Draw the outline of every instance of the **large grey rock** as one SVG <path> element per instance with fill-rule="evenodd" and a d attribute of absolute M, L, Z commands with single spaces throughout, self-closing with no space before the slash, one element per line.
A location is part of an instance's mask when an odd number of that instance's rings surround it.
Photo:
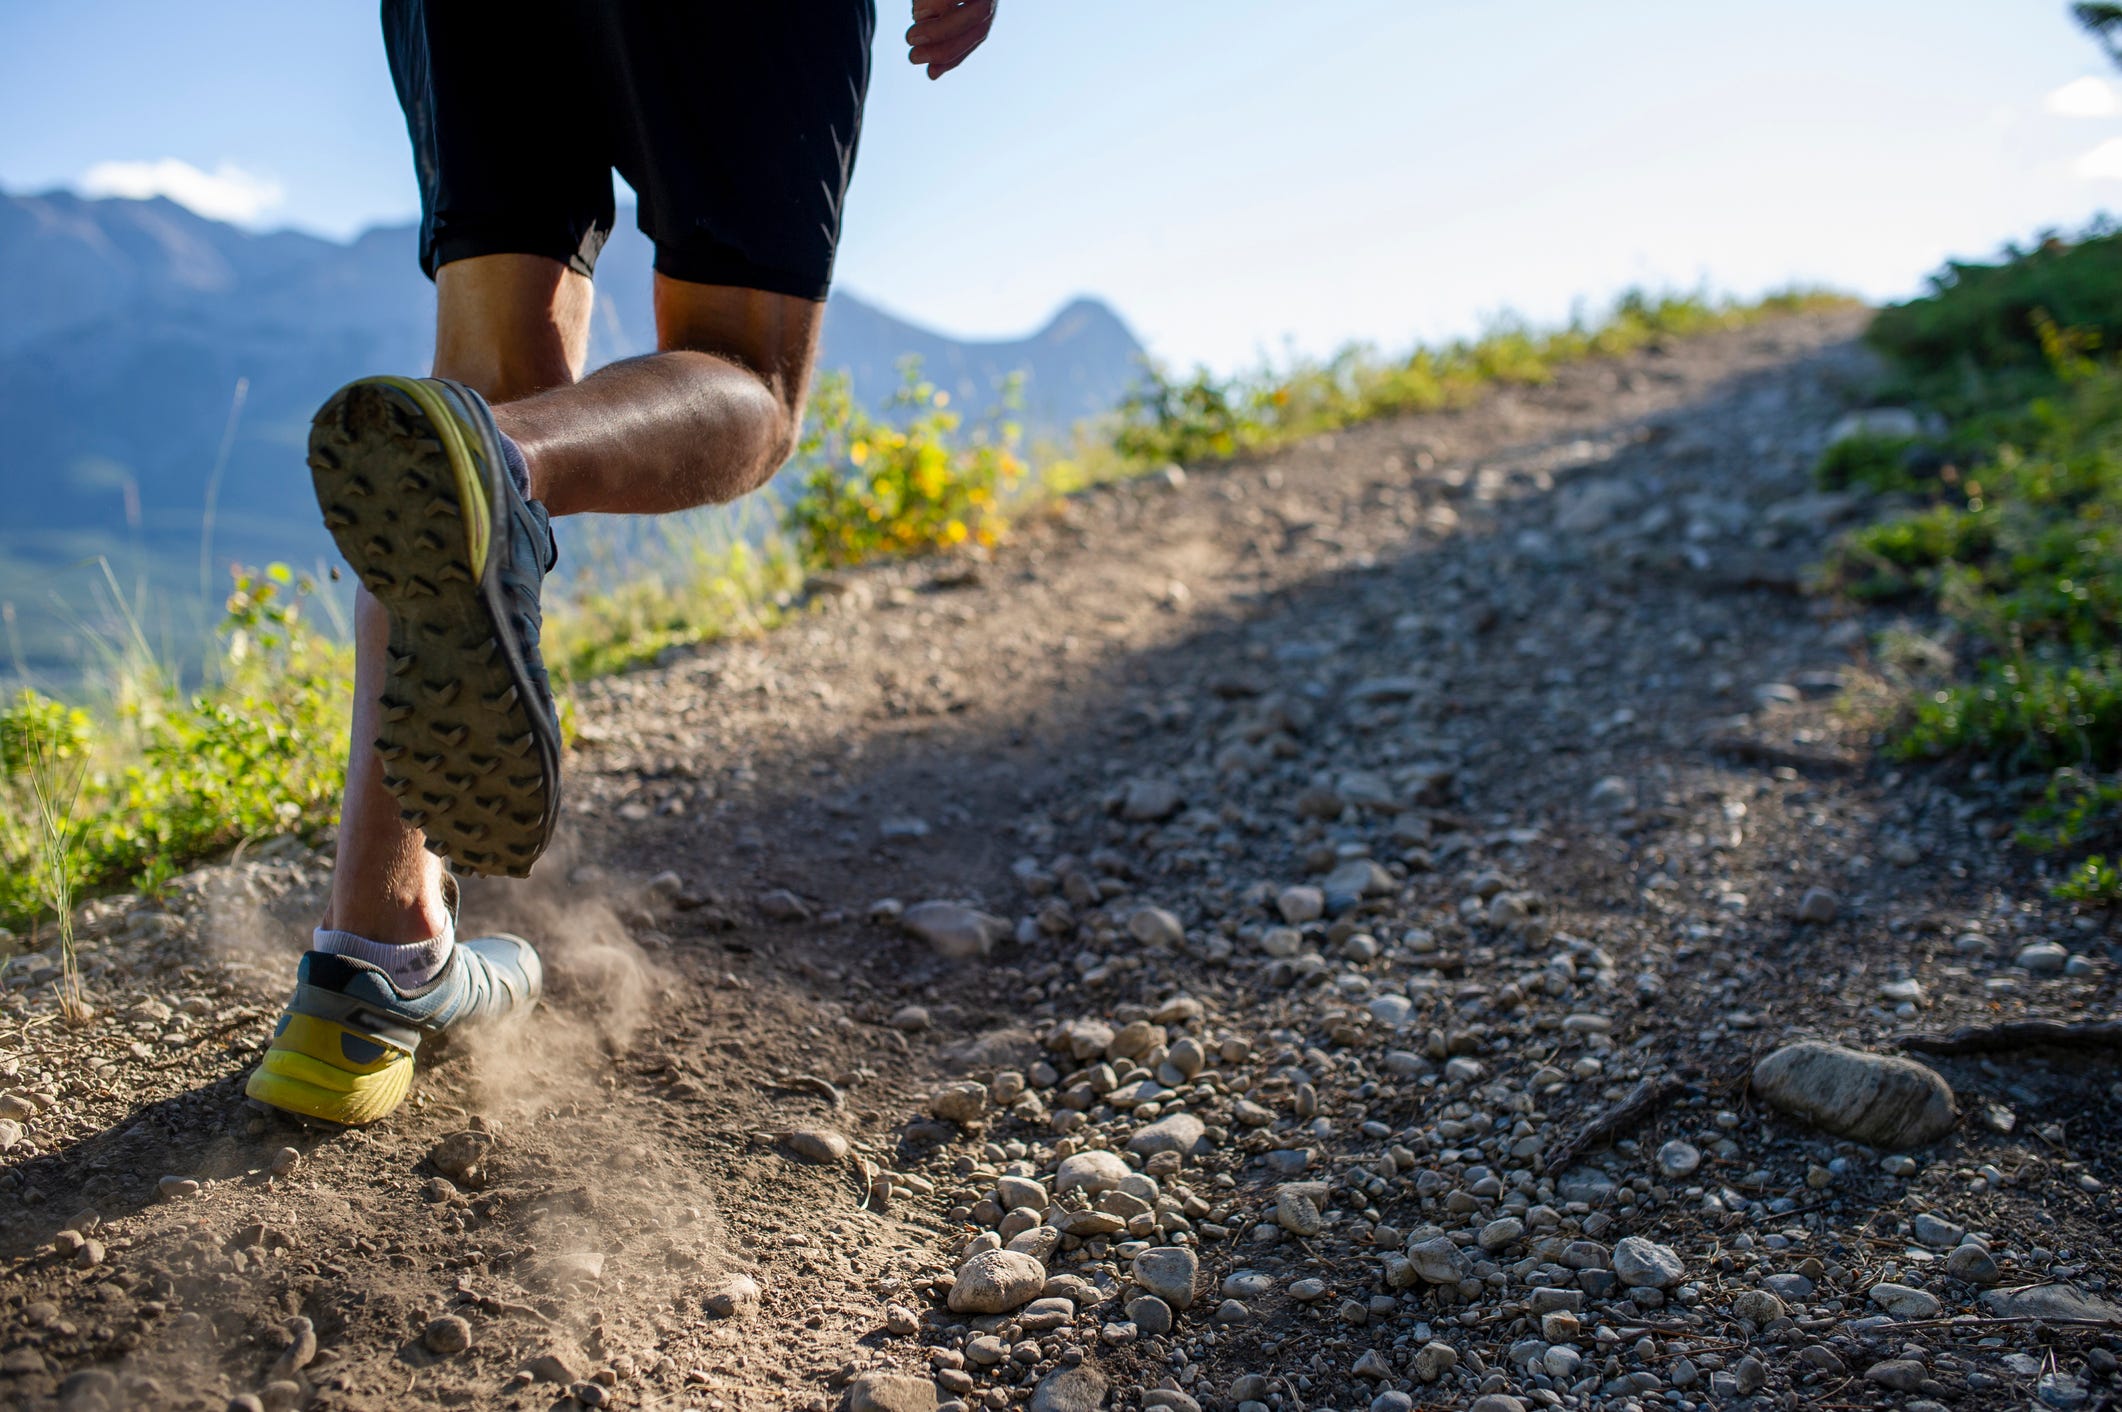
<path fill-rule="evenodd" d="M 1010 924 L 999 917 L 954 902 L 928 901 L 909 907 L 901 914 L 900 921 L 904 929 L 922 940 L 939 954 L 952 959 L 968 959 L 987 955 L 994 946 L 1011 934 Z"/>
<path fill-rule="evenodd" d="M 988 1250 L 975 1255 L 960 1267 L 946 1303 L 952 1312 L 993 1315 L 1014 1310 L 1040 1295 L 1047 1278 L 1044 1264 L 1026 1253 L 1008 1250 Z"/>
<path fill-rule="evenodd" d="M 1980 1304 L 1995 1317 L 2085 1320 L 2104 1320 L 2122 1327 L 2122 1305 L 2064 1282 L 2008 1289 L 1991 1290 L 1980 1296 Z"/>
<path fill-rule="evenodd" d="M 1952 1128 L 1958 1116 L 1950 1086 L 1936 1071 L 1904 1057 L 1873 1054 L 1817 1041 L 1804 1041 L 1780 1047 L 1757 1064 L 1752 1077 L 1754 1091 L 1773 1107 L 1834 1134 L 1879 1147 L 1910 1148 L 1933 1142 Z"/>

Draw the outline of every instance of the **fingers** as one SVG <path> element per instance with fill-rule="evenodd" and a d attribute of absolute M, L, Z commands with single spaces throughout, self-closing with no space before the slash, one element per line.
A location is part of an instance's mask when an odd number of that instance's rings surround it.
<path fill-rule="evenodd" d="M 986 38 L 996 16 L 997 0 L 913 0 L 914 25 L 906 33 L 910 62 L 927 66 L 930 79 L 935 79 L 959 65 Z"/>

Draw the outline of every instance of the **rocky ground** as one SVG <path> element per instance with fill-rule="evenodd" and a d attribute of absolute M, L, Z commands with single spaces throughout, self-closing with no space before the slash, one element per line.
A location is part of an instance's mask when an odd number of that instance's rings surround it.
<path fill-rule="evenodd" d="M 1897 692 L 1940 661 L 1934 624 L 1855 615 L 1802 589 L 1829 536 L 1877 506 L 1810 492 L 1807 467 L 1868 379 L 1852 316 L 1833 314 L 1655 348 L 1455 413 L 1363 427 L 1251 465 L 1168 475 L 1061 505 L 986 564 L 905 564 L 820 584 L 794 626 L 584 691 L 567 844 L 529 884 L 470 888 L 466 920 L 539 938 L 553 990 L 535 1021 L 434 1066 L 400 1115 L 368 1132 L 307 1131 L 241 1103 L 332 864 L 285 843 L 189 876 L 166 897 L 93 904 L 82 949 L 99 1019 L 79 1030 L 56 1021 L 49 954 L 16 957 L 0 991 L 0 1400 L 25 1407 L 1180 1409 L 2095 1407 L 2115 1399 L 2119 1087 L 2111 1050 L 2015 1049 L 1904 1061 L 1895 1036 L 2007 1020 L 2115 1015 L 2113 919 L 2073 913 L 2008 836 L 2019 798 L 1985 779 L 1881 764 L 1873 750 Z"/>

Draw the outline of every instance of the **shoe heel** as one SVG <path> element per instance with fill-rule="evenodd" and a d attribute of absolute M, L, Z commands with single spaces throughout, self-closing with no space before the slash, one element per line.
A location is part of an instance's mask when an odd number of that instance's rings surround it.
<path fill-rule="evenodd" d="M 409 1091 L 415 1067 L 411 1053 L 316 1015 L 286 1014 L 265 1057 L 246 1082 L 245 1095 L 280 1110 L 318 1121 L 353 1126 L 374 1122 L 398 1108 Z"/>

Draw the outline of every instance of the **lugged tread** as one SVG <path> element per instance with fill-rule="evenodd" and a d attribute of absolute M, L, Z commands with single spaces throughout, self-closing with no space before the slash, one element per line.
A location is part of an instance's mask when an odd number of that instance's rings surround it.
<path fill-rule="evenodd" d="M 429 850 L 472 871 L 527 872 L 516 860 L 534 859 L 544 847 L 549 791 L 557 785 L 542 770 L 508 776 L 517 793 L 504 810 L 476 806 L 466 785 L 531 752 L 538 741 L 528 702 L 497 639 L 465 537 L 465 519 L 447 449 L 410 395 L 385 383 L 364 380 L 341 390 L 313 419 L 309 463 L 327 527 L 358 577 L 390 612 L 389 669 L 392 691 L 384 699 L 377 749 L 389 766 L 384 782 L 401 806 L 401 819 L 426 833 Z"/>

